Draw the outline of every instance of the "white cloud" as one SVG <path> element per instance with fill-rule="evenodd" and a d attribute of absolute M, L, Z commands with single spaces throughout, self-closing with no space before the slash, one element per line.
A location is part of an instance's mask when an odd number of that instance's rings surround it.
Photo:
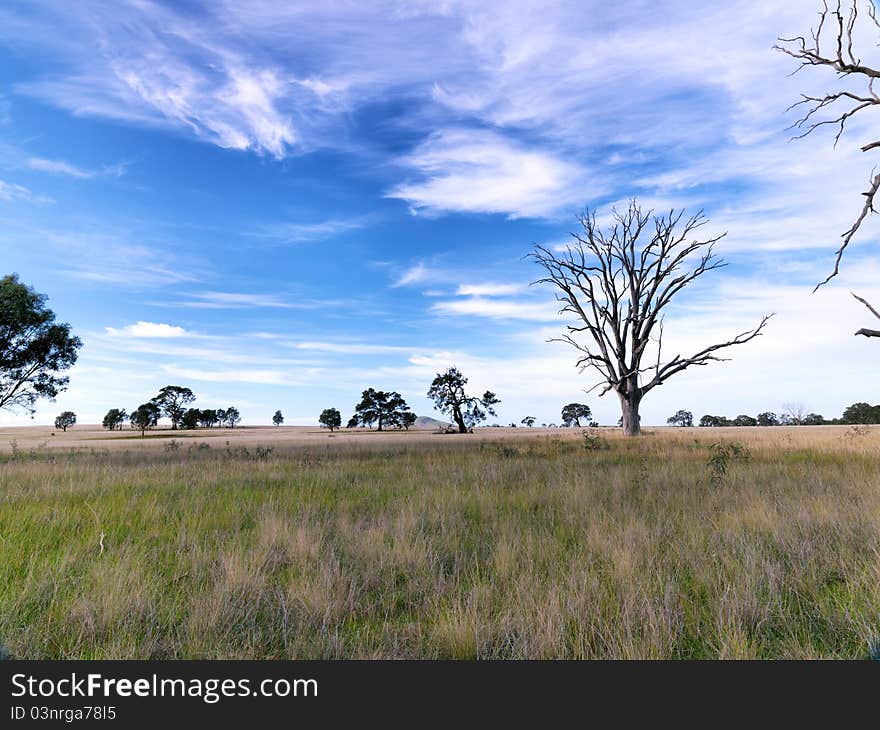
<path fill-rule="evenodd" d="M 423 262 L 419 262 L 406 270 L 398 276 L 391 287 L 402 287 L 425 282 L 432 279 L 432 272 Z"/>
<path fill-rule="evenodd" d="M 516 143 L 500 135 L 484 131 L 458 129 L 439 132 L 400 161 L 421 174 L 423 180 L 397 185 L 385 194 L 389 197 L 405 200 L 414 210 L 435 213 L 447 211 L 501 213 L 513 218 L 551 215 L 601 191 L 595 184 L 589 182 L 586 170 L 560 156 Z"/>
<path fill-rule="evenodd" d="M 157 323 L 142 321 L 118 329 L 111 327 L 105 327 L 108 334 L 115 337 L 154 338 L 177 338 L 182 337 L 188 334 L 184 328 L 164 323 Z"/>
<path fill-rule="evenodd" d="M 472 297 L 463 299 L 438 302 L 432 305 L 430 309 L 434 314 L 489 318 L 534 321 L 552 321 L 558 317 L 557 312 L 558 306 L 539 302 L 492 298 Z"/>
<path fill-rule="evenodd" d="M 211 291 L 205 292 L 187 292 L 191 300 L 168 302 L 153 302 L 154 305 L 200 309 L 233 309 L 256 308 L 280 308 L 284 309 L 303 308 L 312 308 L 317 305 L 307 302 L 291 303 L 274 294 L 263 294 Z"/>
<path fill-rule="evenodd" d="M 67 176 L 76 179 L 92 179 L 96 177 L 110 175 L 118 177 L 124 173 L 126 165 L 120 164 L 106 166 L 100 170 L 94 170 L 83 168 L 63 160 L 55 160 L 39 157 L 31 157 L 26 160 L 26 165 L 31 169 L 55 175 Z"/>
<path fill-rule="evenodd" d="M 504 284 L 488 282 L 479 284 L 465 284 L 459 285 L 456 293 L 460 296 L 504 296 L 518 294 L 525 288 L 522 284 Z"/>
<path fill-rule="evenodd" d="M 167 375 L 184 381 L 189 380 L 204 382 L 233 383 L 244 383 L 264 385 L 288 385 L 296 382 L 289 373 L 281 371 L 256 368 L 229 369 L 219 370 L 196 368 L 183 368 L 175 366 L 163 366 L 162 369 Z"/>
<path fill-rule="evenodd" d="M 72 164 L 61 160 L 52 160 L 36 157 L 32 157 L 27 160 L 27 165 L 32 169 L 53 174 L 64 175 L 78 179 L 89 179 L 95 177 L 96 173 L 92 171 L 83 169 Z"/>
<path fill-rule="evenodd" d="M 293 343 L 293 347 L 298 349 L 345 354 L 365 354 L 363 355 L 409 353 L 418 348 L 382 345 L 368 343 L 307 341 Z"/>
<path fill-rule="evenodd" d="M 273 240 L 279 243 L 299 243 L 324 240 L 365 227 L 376 217 L 367 215 L 353 218 L 333 218 L 321 221 L 308 223 L 296 222 L 279 222 L 261 225 L 250 234 L 256 237 Z"/>

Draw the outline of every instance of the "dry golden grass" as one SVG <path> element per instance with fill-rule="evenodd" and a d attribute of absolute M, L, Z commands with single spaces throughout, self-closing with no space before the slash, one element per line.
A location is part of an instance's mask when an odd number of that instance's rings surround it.
<path fill-rule="evenodd" d="M 43 447 L 40 429 L 15 430 L 16 448 L 0 456 L 0 640 L 12 656 L 33 658 L 254 657 L 656 658 L 863 657 L 875 654 L 880 633 L 880 432 L 839 427 L 658 430 L 633 441 L 605 431 L 595 449 L 586 449 L 579 431 L 485 429 L 465 437 L 424 433 L 339 435 L 307 429 L 247 429 L 169 438 L 94 440 L 84 428 Z M 735 441 L 749 450 L 748 458 L 728 453 L 722 475 L 711 444 Z"/>

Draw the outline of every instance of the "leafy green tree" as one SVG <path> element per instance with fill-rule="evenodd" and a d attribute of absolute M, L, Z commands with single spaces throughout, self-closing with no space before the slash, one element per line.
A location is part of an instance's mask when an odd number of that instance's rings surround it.
<path fill-rule="evenodd" d="M 346 428 L 350 429 L 352 428 L 356 428 L 361 424 L 357 415 L 353 415 L 346 424 Z"/>
<path fill-rule="evenodd" d="M 766 427 L 779 425 L 779 420 L 776 414 L 772 412 L 764 412 L 757 415 L 756 421 L 758 426 Z"/>
<path fill-rule="evenodd" d="M 280 410 L 276 410 L 273 416 L 272 421 L 276 427 L 282 425 L 284 422 L 284 418 Z"/>
<path fill-rule="evenodd" d="M 214 427 L 218 422 L 217 409 L 202 409 L 200 412 L 199 423 L 202 427 L 209 428 Z"/>
<path fill-rule="evenodd" d="M 468 380 L 457 367 L 450 367 L 445 373 L 437 374 L 430 387 L 427 394 L 434 402 L 436 410 L 451 417 L 458 428 L 459 433 L 467 433 L 469 429 L 486 419 L 488 415 L 496 416 L 493 406 L 501 402 L 494 393 L 487 390 L 480 398 L 466 395 L 465 388 Z"/>
<path fill-rule="evenodd" d="M 140 431 L 143 438 L 147 429 L 151 429 L 156 426 L 161 415 L 161 411 L 158 405 L 152 401 L 143 404 L 133 411 L 129 419 L 131 428 Z"/>
<path fill-rule="evenodd" d="M 880 406 L 873 406 L 864 402 L 858 402 L 851 405 L 844 410 L 841 421 L 846 424 L 871 424 L 880 423 Z"/>
<path fill-rule="evenodd" d="M 521 424 L 526 426 L 530 428 L 533 427 L 536 421 L 535 417 L 527 416 L 521 420 Z"/>
<path fill-rule="evenodd" d="M 109 410 L 103 419 L 102 424 L 103 427 L 111 431 L 118 430 L 128 418 L 128 415 L 124 409 L 113 408 Z"/>
<path fill-rule="evenodd" d="M 81 339 L 70 334 L 70 325 L 55 323 L 55 313 L 45 306 L 47 297 L 20 282 L 16 274 L 0 277 L 0 409 L 22 409 L 29 413 L 34 413 L 37 398 L 52 400 L 68 386 L 69 378 L 59 374 L 71 367 L 77 361 L 77 351 L 82 345 Z"/>
<path fill-rule="evenodd" d="M 699 423 L 699 427 L 718 427 L 731 425 L 731 422 L 724 416 L 707 415 L 701 416 Z"/>
<path fill-rule="evenodd" d="M 183 429 L 190 430 L 198 428 L 202 417 L 202 412 L 197 408 L 188 408 L 183 415 L 180 424 Z"/>
<path fill-rule="evenodd" d="M 757 426 L 758 424 L 756 419 L 750 416 L 746 415 L 740 415 L 733 419 L 732 425 L 737 426 Z"/>
<path fill-rule="evenodd" d="M 394 391 L 388 392 L 380 391 L 370 388 L 362 392 L 362 399 L 355 409 L 354 419 L 359 423 L 371 427 L 373 423 L 377 423 L 377 430 L 382 431 L 385 426 L 392 427 L 399 427 L 404 413 L 410 410 L 405 401 L 400 394 Z"/>
<path fill-rule="evenodd" d="M 678 411 L 672 416 L 667 419 L 668 424 L 680 427 L 693 427 L 693 416 L 692 412 L 683 409 Z"/>
<path fill-rule="evenodd" d="M 405 430 L 409 430 L 416 423 L 417 419 L 417 415 L 410 411 L 406 411 L 401 416 L 401 425 Z"/>
<path fill-rule="evenodd" d="M 562 421 L 566 427 L 576 426 L 581 428 L 581 419 L 589 421 L 592 415 L 590 407 L 584 404 L 575 403 L 571 403 L 563 407 L 561 414 Z"/>
<path fill-rule="evenodd" d="M 223 422 L 230 428 L 234 428 L 241 421 L 241 417 L 240 413 L 236 407 L 232 406 L 224 410 L 224 417 Z"/>
<path fill-rule="evenodd" d="M 823 416 L 819 414 L 813 413 L 809 413 L 802 419 L 802 425 L 823 425 L 827 423 Z"/>
<path fill-rule="evenodd" d="M 172 429 L 176 430 L 181 423 L 183 417 L 186 410 L 185 406 L 191 403 L 195 400 L 195 396 L 189 388 L 178 386 L 169 385 L 162 388 L 157 395 L 152 400 L 160 409 L 161 414 L 169 418 L 172 423 Z"/>
<path fill-rule="evenodd" d="M 66 429 L 75 425 L 77 419 L 75 413 L 71 411 L 63 411 L 54 421 L 55 428 L 60 429 L 66 433 Z"/>
<path fill-rule="evenodd" d="M 342 417 L 338 409 L 334 408 L 328 408 L 323 410 L 319 417 L 319 423 L 322 427 L 327 428 L 332 432 L 341 427 Z M 352 427 L 351 422 L 350 422 L 348 427 Z"/>

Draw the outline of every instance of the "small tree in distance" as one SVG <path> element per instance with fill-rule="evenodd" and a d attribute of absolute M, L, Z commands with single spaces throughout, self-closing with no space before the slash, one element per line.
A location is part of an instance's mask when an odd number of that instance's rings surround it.
<path fill-rule="evenodd" d="M 231 406 L 224 411 L 224 423 L 230 428 L 234 428 L 241 420 L 240 413 L 236 407 Z"/>
<path fill-rule="evenodd" d="M 172 429 L 176 430 L 181 423 L 186 410 L 185 406 L 195 401 L 195 396 L 191 389 L 185 387 L 169 385 L 162 388 L 157 395 L 152 400 L 159 408 L 162 415 L 168 416 L 172 423 Z"/>
<path fill-rule="evenodd" d="M 362 399 L 355 409 L 355 413 L 352 419 L 355 425 L 360 424 L 371 427 L 373 423 L 377 423 L 377 430 L 382 431 L 386 426 L 393 427 L 401 426 L 403 414 L 410 410 L 402 396 L 395 391 L 385 392 L 369 388 L 362 392 Z"/>
<path fill-rule="evenodd" d="M 524 425 L 530 428 L 533 427 L 536 421 L 535 417 L 529 416 L 523 418 L 521 422 Z"/>
<path fill-rule="evenodd" d="M 411 411 L 407 411 L 401 415 L 401 426 L 407 431 L 416 423 L 417 419 L 417 415 Z"/>
<path fill-rule="evenodd" d="M 747 426 L 757 426 L 757 420 L 751 416 L 745 415 L 738 415 L 732 422 L 734 426 L 742 427 Z"/>
<path fill-rule="evenodd" d="M 280 410 L 276 410 L 273 416 L 272 421 L 275 427 L 282 425 L 284 422 L 284 418 Z"/>
<path fill-rule="evenodd" d="M 200 409 L 196 408 L 189 408 L 184 413 L 180 420 L 180 427 L 187 430 L 192 430 L 198 428 L 202 415 Z"/>
<path fill-rule="evenodd" d="M 56 428 L 66 432 L 67 428 L 71 427 L 75 424 L 77 419 L 75 413 L 71 411 L 64 411 L 56 418 L 54 424 Z"/>
<path fill-rule="evenodd" d="M 678 411 L 672 416 L 667 419 L 667 424 L 681 427 L 693 427 L 693 416 L 692 412 L 683 409 Z"/>
<path fill-rule="evenodd" d="M 467 433 L 469 429 L 486 419 L 488 415 L 496 416 L 493 406 L 501 402 L 494 393 L 487 390 L 482 397 L 468 396 L 464 389 L 468 381 L 458 368 L 453 366 L 444 373 L 438 373 L 426 394 L 434 401 L 435 409 L 452 417 L 460 433 Z"/>
<path fill-rule="evenodd" d="M 140 431 L 143 438 L 145 431 L 156 426 L 161 415 L 160 408 L 153 402 L 151 401 L 138 407 L 130 416 L 130 422 L 131 428 Z"/>
<path fill-rule="evenodd" d="M 124 409 L 113 408 L 109 410 L 103 419 L 102 424 L 103 427 L 111 431 L 117 430 L 128 419 L 128 415 Z"/>
<path fill-rule="evenodd" d="M 562 421 L 566 427 L 576 426 L 581 427 L 581 419 L 589 421 L 592 415 L 590 407 L 584 404 L 575 403 L 571 403 L 563 407 L 561 414 Z"/>
<path fill-rule="evenodd" d="M 772 412 L 763 412 L 758 414 L 756 420 L 758 426 L 766 427 L 771 426 L 779 426 L 779 420 L 776 414 Z"/>
<path fill-rule="evenodd" d="M 323 410 L 319 417 L 319 424 L 323 427 L 329 429 L 331 433 L 335 430 L 340 428 L 342 423 L 342 419 L 340 411 L 335 408 L 329 408 Z M 348 427 L 352 427 L 350 423 Z"/>

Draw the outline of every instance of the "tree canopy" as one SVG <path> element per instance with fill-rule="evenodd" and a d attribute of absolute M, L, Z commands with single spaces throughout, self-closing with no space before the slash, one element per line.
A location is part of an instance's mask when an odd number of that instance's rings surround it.
<path fill-rule="evenodd" d="M 677 411 L 675 414 L 667 419 L 668 424 L 680 427 L 689 427 L 693 426 L 693 416 L 692 412 L 683 409 Z"/>
<path fill-rule="evenodd" d="M 172 429 L 177 429 L 181 423 L 186 410 L 186 405 L 195 401 L 195 396 L 190 388 L 179 386 L 169 385 L 162 388 L 157 395 L 152 400 L 160 410 L 161 414 L 169 418 L 172 424 Z"/>
<path fill-rule="evenodd" d="M 486 419 L 488 415 L 496 416 L 493 406 L 501 402 L 494 393 L 488 390 L 480 397 L 466 395 L 465 388 L 468 380 L 457 367 L 452 366 L 444 373 L 438 373 L 432 382 L 427 394 L 434 402 L 436 410 L 451 417 L 457 426 L 459 433 L 467 433 L 469 429 Z"/>
<path fill-rule="evenodd" d="M 71 411 L 64 411 L 58 416 L 56 418 L 54 422 L 55 428 L 60 429 L 66 433 L 66 429 L 76 424 L 77 418 L 75 413 Z"/>
<path fill-rule="evenodd" d="M 130 422 L 131 428 L 139 430 L 143 436 L 146 430 L 153 428 L 158 424 L 158 421 L 161 416 L 161 410 L 153 400 L 141 405 L 133 411 L 130 417 Z"/>
<path fill-rule="evenodd" d="M 60 374 L 76 363 L 78 350 L 82 345 L 81 339 L 70 334 L 70 324 L 56 323 L 54 312 L 46 306 L 46 296 L 21 283 L 15 274 L 0 278 L 0 408 L 24 410 L 33 414 L 35 401 L 40 398 L 52 400 L 68 386 L 69 378 Z"/>
<path fill-rule="evenodd" d="M 581 427 L 581 419 L 589 422 L 592 416 L 590 407 L 584 404 L 576 403 L 570 403 L 562 408 L 561 415 L 561 419 L 564 425 L 568 427 L 574 426 Z"/>
<path fill-rule="evenodd" d="M 319 417 L 319 423 L 322 427 L 327 428 L 332 432 L 336 429 L 340 428 L 342 423 L 342 419 L 340 411 L 335 408 L 328 408 L 323 410 Z"/>
<path fill-rule="evenodd" d="M 385 427 L 401 427 L 403 415 L 410 410 L 402 396 L 397 391 L 378 391 L 372 388 L 362 391 L 362 399 L 355 408 L 355 414 L 349 424 L 362 425 L 370 427 L 375 423 L 378 431 L 382 431 Z"/>
<path fill-rule="evenodd" d="M 109 410 L 102 420 L 102 426 L 110 431 L 117 430 L 128 419 L 128 415 L 124 409 L 114 408 Z"/>

